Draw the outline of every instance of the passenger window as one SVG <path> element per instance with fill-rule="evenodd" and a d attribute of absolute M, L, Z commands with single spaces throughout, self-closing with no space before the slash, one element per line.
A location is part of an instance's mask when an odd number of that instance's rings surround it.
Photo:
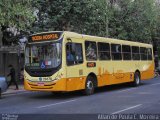
<path fill-rule="evenodd" d="M 152 49 L 150 48 L 147 49 L 148 60 L 152 60 Z"/>
<path fill-rule="evenodd" d="M 86 41 L 85 42 L 85 48 L 86 60 L 97 60 L 97 51 L 96 42 Z"/>
<path fill-rule="evenodd" d="M 67 43 L 66 46 L 66 55 L 67 65 L 72 65 L 79 64 L 83 63 L 83 55 L 82 48 L 82 44 L 78 43 Z"/>
<path fill-rule="evenodd" d="M 147 49 L 143 47 L 141 47 L 140 50 L 141 60 L 147 60 Z"/>
<path fill-rule="evenodd" d="M 98 52 L 99 60 L 110 60 L 111 59 L 110 54 L 110 47 L 109 43 L 100 43 L 99 41 L 98 46 Z"/>
<path fill-rule="evenodd" d="M 133 46 L 132 47 L 132 59 L 135 60 L 140 60 L 140 58 L 139 47 Z"/>
<path fill-rule="evenodd" d="M 131 60 L 131 47 L 127 45 L 123 45 L 122 48 L 123 60 Z"/>
<path fill-rule="evenodd" d="M 121 45 L 119 44 L 111 44 L 111 48 L 112 56 L 112 60 L 122 60 L 121 49 Z"/>

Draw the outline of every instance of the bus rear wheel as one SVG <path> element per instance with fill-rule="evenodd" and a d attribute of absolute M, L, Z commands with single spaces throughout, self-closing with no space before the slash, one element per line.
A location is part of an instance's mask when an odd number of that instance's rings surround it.
<path fill-rule="evenodd" d="M 94 81 L 94 77 L 90 76 L 88 76 L 86 81 L 84 93 L 86 95 L 90 95 L 94 93 L 95 88 Z"/>
<path fill-rule="evenodd" d="M 140 85 L 141 81 L 140 77 L 140 73 L 139 72 L 135 72 L 134 77 L 133 86 L 135 86 L 135 87 Z"/>

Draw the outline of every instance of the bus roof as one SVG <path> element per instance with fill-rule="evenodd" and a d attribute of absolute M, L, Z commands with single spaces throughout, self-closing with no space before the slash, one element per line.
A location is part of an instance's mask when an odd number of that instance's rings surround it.
<path fill-rule="evenodd" d="M 91 40 L 89 39 L 93 40 L 91 39 L 95 38 L 93 39 L 98 41 L 99 40 L 106 41 L 106 40 L 110 43 L 121 44 L 132 45 L 135 46 L 133 45 L 137 46 L 141 46 L 144 47 L 142 46 L 148 47 L 152 47 L 152 45 L 150 44 L 138 42 L 131 41 L 118 39 L 112 38 L 98 37 L 96 36 L 84 35 L 82 36 L 86 38 L 84 39 Z"/>
<path fill-rule="evenodd" d="M 101 37 L 88 35 L 80 34 L 75 32 L 65 31 L 50 31 L 48 32 L 42 32 L 33 34 L 30 36 L 34 35 L 38 35 L 48 33 L 61 33 L 65 36 L 70 38 L 74 37 L 78 38 L 82 38 L 88 40 L 92 40 L 97 41 L 97 42 L 101 40 L 101 42 L 105 42 L 107 39 L 107 42 L 112 43 L 118 44 L 122 44 L 136 46 L 152 47 L 152 45 L 150 44 L 138 42 L 131 41 L 125 40 L 116 39 L 112 38 Z"/>

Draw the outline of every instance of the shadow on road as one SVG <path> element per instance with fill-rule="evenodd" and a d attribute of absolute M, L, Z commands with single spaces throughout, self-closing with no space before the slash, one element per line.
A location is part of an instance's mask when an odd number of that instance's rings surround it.
<path fill-rule="evenodd" d="M 86 96 L 84 95 L 82 89 L 81 91 L 67 92 L 60 92 L 56 93 L 48 92 L 38 92 L 31 94 L 33 95 L 28 96 L 33 99 L 55 99 L 59 100 L 64 99 L 62 100 L 66 99 L 82 97 L 88 97 L 90 96 Z M 91 96 L 93 96 L 97 94 L 102 94 L 107 92 L 108 93 L 115 93 L 113 92 L 127 89 L 134 88 L 130 83 L 123 83 L 125 84 L 111 85 L 98 88 L 96 88 L 95 93 Z M 151 83 L 140 83 L 142 84 L 138 87 L 141 87 L 149 84 Z"/>

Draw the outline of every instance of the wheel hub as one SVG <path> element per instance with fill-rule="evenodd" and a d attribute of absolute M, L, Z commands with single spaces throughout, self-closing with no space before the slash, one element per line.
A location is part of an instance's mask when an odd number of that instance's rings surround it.
<path fill-rule="evenodd" d="M 136 78 L 136 82 L 138 85 L 140 80 L 138 76 Z"/>
<path fill-rule="evenodd" d="M 93 90 L 93 85 L 92 81 L 88 81 L 87 84 L 87 88 L 91 90 L 92 88 Z"/>

